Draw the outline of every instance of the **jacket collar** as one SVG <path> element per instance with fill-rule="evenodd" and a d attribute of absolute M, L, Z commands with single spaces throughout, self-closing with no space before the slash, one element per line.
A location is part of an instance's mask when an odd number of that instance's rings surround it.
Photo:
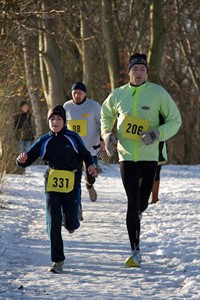
<path fill-rule="evenodd" d="M 60 131 L 56 133 L 52 131 L 50 131 L 50 135 L 55 136 L 60 135 L 64 135 L 66 131 L 67 127 L 65 125 Z"/>

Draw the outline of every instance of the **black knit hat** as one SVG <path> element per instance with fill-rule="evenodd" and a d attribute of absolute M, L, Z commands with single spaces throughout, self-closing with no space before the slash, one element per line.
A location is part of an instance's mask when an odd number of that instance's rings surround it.
<path fill-rule="evenodd" d="M 22 100 L 21 102 L 20 100 L 19 107 L 21 108 L 25 105 L 29 105 L 30 107 L 30 105 L 26 100 Z"/>
<path fill-rule="evenodd" d="M 86 86 L 81 82 L 77 82 L 72 85 L 71 90 L 72 91 L 76 89 L 78 89 L 84 91 L 86 94 L 87 90 L 86 92 Z"/>
<path fill-rule="evenodd" d="M 56 105 L 56 106 L 50 109 L 49 110 L 47 116 L 48 121 L 53 115 L 58 115 L 62 117 L 64 121 L 64 125 L 66 122 L 66 114 L 65 110 L 62 105 Z"/>
<path fill-rule="evenodd" d="M 132 55 L 131 56 L 129 60 L 128 67 L 128 72 L 129 72 L 133 65 L 137 64 L 141 64 L 145 65 L 148 70 L 147 60 L 147 56 L 145 54 L 141 54 L 137 53 Z"/>

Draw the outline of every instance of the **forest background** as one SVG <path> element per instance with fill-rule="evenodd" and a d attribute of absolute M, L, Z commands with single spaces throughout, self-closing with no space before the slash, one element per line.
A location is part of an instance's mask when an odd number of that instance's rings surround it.
<path fill-rule="evenodd" d="M 30 102 L 34 118 L 36 133 L 36 138 L 47 131 L 46 115 L 48 108 L 56 104 L 63 104 L 66 100 L 71 99 L 71 86 L 76 81 L 82 81 L 86 84 L 89 98 L 93 98 L 101 104 L 113 89 L 128 82 L 127 66 L 130 55 L 136 52 L 148 54 L 149 69 L 148 80 L 160 84 L 169 92 L 179 108 L 183 120 L 183 124 L 177 135 L 168 142 L 169 156 L 169 164 L 200 164 L 200 124 L 199 119 L 200 109 L 200 9 L 199 0 L 156 0 L 152 1 L 136 0 L 123 1 L 117 0 L 97 0 L 93 1 L 75 0 L 0 0 L 0 128 L 1 153 L 0 175 L 4 172 L 12 173 L 16 172 L 15 168 L 16 148 L 14 138 L 13 117 L 19 109 L 19 102 L 26 99 Z"/>

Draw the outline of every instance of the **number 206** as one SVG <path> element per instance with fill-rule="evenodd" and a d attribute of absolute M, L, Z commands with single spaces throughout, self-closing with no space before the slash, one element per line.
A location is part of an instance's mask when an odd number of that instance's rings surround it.
<path fill-rule="evenodd" d="M 129 123 L 127 125 L 127 129 L 126 131 L 127 133 L 140 135 L 143 129 L 143 126 L 138 126 L 137 124 L 133 124 Z"/>

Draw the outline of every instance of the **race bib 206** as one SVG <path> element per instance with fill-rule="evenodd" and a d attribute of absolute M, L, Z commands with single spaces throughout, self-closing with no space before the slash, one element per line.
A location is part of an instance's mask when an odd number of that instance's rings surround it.
<path fill-rule="evenodd" d="M 122 131 L 122 135 L 124 138 L 131 139 L 137 141 L 141 140 L 141 132 L 145 132 L 148 131 L 149 127 L 149 123 L 147 120 L 134 117 L 128 116 L 126 116 L 124 122 Z"/>

